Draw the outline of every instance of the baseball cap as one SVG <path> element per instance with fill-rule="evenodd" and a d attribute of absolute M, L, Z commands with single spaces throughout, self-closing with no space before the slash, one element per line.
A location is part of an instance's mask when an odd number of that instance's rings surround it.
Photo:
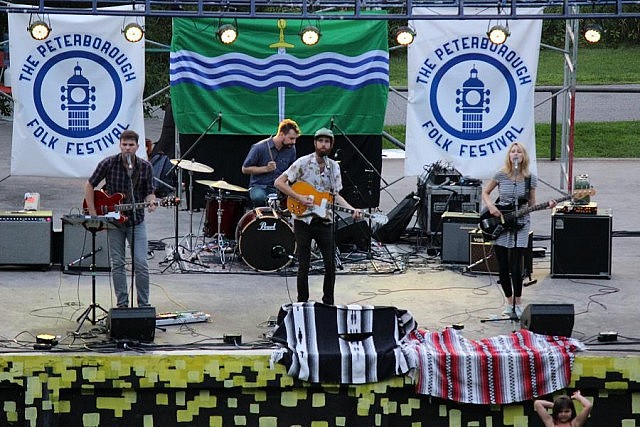
<path fill-rule="evenodd" d="M 329 129 L 324 127 L 319 129 L 315 132 L 314 139 L 317 139 L 322 136 L 329 137 L 333 142 L 334 138 L 334 133 Z"/>

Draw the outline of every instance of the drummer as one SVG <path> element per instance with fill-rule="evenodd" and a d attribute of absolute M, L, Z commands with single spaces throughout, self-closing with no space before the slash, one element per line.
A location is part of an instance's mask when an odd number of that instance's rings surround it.
<path fill-rule="evenodd" d="M 295 143 L 300 134 L 300 130 L 297 123 L 290 119 L 285 119 L 279 124 L 276 135 L 253 144 L 242 166 L 242 174 L 250 175 L 249 194 L 253 207 L 267 206 L 269 194 L 274 194 L 278 191 L 274 185 L 275 179 L 283 173 L 296 159 Z"/>

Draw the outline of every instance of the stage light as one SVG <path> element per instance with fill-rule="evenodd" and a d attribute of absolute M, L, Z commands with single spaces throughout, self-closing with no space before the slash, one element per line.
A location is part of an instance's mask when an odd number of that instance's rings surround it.
<path fill-rule="evenodd" d="M 584 37 L 586 41 L 592 44 L 598 43 L 601 39 L 604 31 L 602 26 L 598 24 L 589 24 L 585 26 Z"/>
<path fill-rule="evenodd" d="M 235 26 L 231 24 L 224 24 L 220 25 L 216 33 L 220 41 L 224 44 L 231 44 L 235 42 L 237 38 L 238 34 L 237 30 Z"/>
<path fill-rule="evenodd" d="M 395 39 L 399 45 L 406 46 L 410 45 L 414 41 L 416 34 L 414 30 L 407 26 L 399 27 L 396 32 Z"/>
<path fill-rule="evenodd" d="M 47 23 L 42 20 L 37 20 L 31 23 L 30 23 L 27 29 L 31 36 L 36 40 L 44 40 L 49 37 L 51 31 L 51 27 Z"/>
<path fill-rule="evenodd" d="M 321 32 L 317 27 L 312 25 L 308 25 L 301 30 L 299 34 L 302 42 L 306 45 L 312 46 L 318 43 L 321 36 Z"/>
<path fill-rule="evenodd" d="M 137 23 L 128 23 L 122 31 L 126 40 L 133 43 L 139 42 L 143 38 L 144 34 L 144 29 Z"/>
<path fill-rule="evenodd" d="M 500 45 L 506 42 L 507 38 L 510 36 L 510 32 L 508 26 L 498 25 L 493 26 L 487 31 L 487 35 L 489 39 L 493 44 Z"/>

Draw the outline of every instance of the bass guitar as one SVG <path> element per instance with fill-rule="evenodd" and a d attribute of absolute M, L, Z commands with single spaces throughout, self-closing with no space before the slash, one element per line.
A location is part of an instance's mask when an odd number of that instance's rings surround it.
<path fill-rule="evenodd" d="M 112 196 L 103 190 L 94 190 L 94 203 L 97 215 L 112 218 L 122 223 L 127 221 L 129 218 L 120 212 L 136 209 L 146 208 L 152 205 L 161 206 L 175 206 L 180 204 L 180 199 L 175 197 L 169 197 L 151 202 L 127 203 L 123 204 L 119 203 L 126 197 L 123 193 L 114 193 Z M 86 199 L 83 202 L 83 212 L 88 215 L 88 205 Z"/>
<path fill-rule="evenodd" d="M 498 206 L 502 214 L 500 217 L 493 216 L 486 208 L 481 215 L 479 226 L 484 236 L 485 240 L 495 240 L 506 230 L 511 230 L 518 229 L 517 218 L 521 217 L 531 212 L 548 208 L 548 200 L 547 202 L 524 208 L 514 210 L 512 205 L 502 207 Z M 555 200 L 559 203 L 571 199 L 579 200 L 585 197 L 595 195 L 595 188 L 576 190 L 570 195 L 565 196 Z"/>
<path fill-rule="evenodd" d="M 299 217 L 303 217 L 313 215 L 325 219 L 329 219 L 330 209 L 343 212 L 351 213 L 355 210 L 340 206 L 334 203 L 333 196 L 328 192 L 322 192 L 317 190 L 310 184 L 304 181 L 297 181 L 291 185 L 292 189 L 297 193 L 307 195 L 313 200 L 313 206 L 309 207 L 300 202 L 294 198 L 288 197 L 287 202 L 287 209 L 293 214 Z M 369 213 L 362 211 L 364 217 L 379 225 L 383 225 L 387 223 L 388 219 L 386 215 L 378 213 Z"/>

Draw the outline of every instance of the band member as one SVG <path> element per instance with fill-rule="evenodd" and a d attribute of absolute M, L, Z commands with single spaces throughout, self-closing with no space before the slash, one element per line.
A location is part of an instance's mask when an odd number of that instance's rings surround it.
<path fill-rule="evenodd" d="M 277 134 L 266 139 L 253 144 L 242 166 L 242 173 L 250 176 L 250 184 L 249 195 L 254 207 L 266 206 L 269 194 L 277 193 L 274 183 L 275 179 L 283 173 L 296 159 L 295 143 L 300 133 L 300 129 L 295 121 L 285 118 L 278 126 Z"/>
<path fill-rule="evenodd" d="M 520 142 L 514 142 L 509 146 L 504 165 L 494 176 L 483 189 L 482 194 L 483 203 L 493 216 L 500 217 L 502 213 L 499 207 L 522 208 L 535 205 L 537 181 L 537 177 L 529 172 L 530 159 L 525 148 Z M 522 313 L 521 303 L 523 276 L 523 259 L 524 251 L 528 244 L 528 238 L 530 227 L 530 216 L 526 214 L 518 218 L 498 236 L 493 246 L 498 264 L 500 283 L 507 301 L 503 314 L 511 316 L 515 309 L 515 313 L 519 318 Z M 489 195 L 497 186 L 499 190 L 498 204 L 494 202 Z M 549 207 L 555 206 L 555 201 L 549 201 Z"/>
<path fill-rule="evenodd" d="M 156 210 L 153 180 L 152 167 L 148 161 L 136 156 L 139 145 L 137 132 L 126 130 L 120 136 L 120 153 L 101 160 L 85 185 L 85 199 L 89 215 L 97 215 L 94 191 L 104 179 L 103 190 L 110 195 L 121 193 L 125 195 L 122 203 L 138 203 L 147 202 L 149 212 Z M 121 212 L 129 219 L 122 224 L 108 229 L 108 240 L 114 289 L 118 307 L 129 307 L 129 293 L 127 287 L 125 252 L 126 242 L 131 246 L 138 306 L 149 306 L 149 271 L 147 261 L 148 244 L 146 228 L 144 221 L 145 214 L 144 208 Z"/>
<path fill-rule="evenodd" d="M 322 303 L 334 305 L 335 268 L 333 229 L 332 215 L 328 212 L 322 216 L 318 214 L 305 214 L 313 211 L 321 202 L 323 198 L 327 198 L 332 195 L 336 203 L 353 211 L 352 216 L 357 219 L 362 217 L 362 212 L 358 209 L 354 209 L 339 193 L 342 189 L 342 184 L 339 164 L 328 157 L 333 146 L 334 138 L 333 132 L 326 128 L 321 128 L 314 134 L 314 146 L 315 152 L 299 158 L 282 174 L 275 180 L 275 186 L 284 194 L 306 208 L 303 215 L 292 212 L 294 220 L 294 231 L 297 248 L 298 269 L 297 274 L 297 302 L 305 302 L 309 300 L 309 290 L 308 277 L 310 265 L 312 239 L 316 241 L 322 255 L 324 267 L 323 294 Z M 304 182 L 315 189 L 314 194 L 301 194 L 292 188 L 296 182 Z"/>

